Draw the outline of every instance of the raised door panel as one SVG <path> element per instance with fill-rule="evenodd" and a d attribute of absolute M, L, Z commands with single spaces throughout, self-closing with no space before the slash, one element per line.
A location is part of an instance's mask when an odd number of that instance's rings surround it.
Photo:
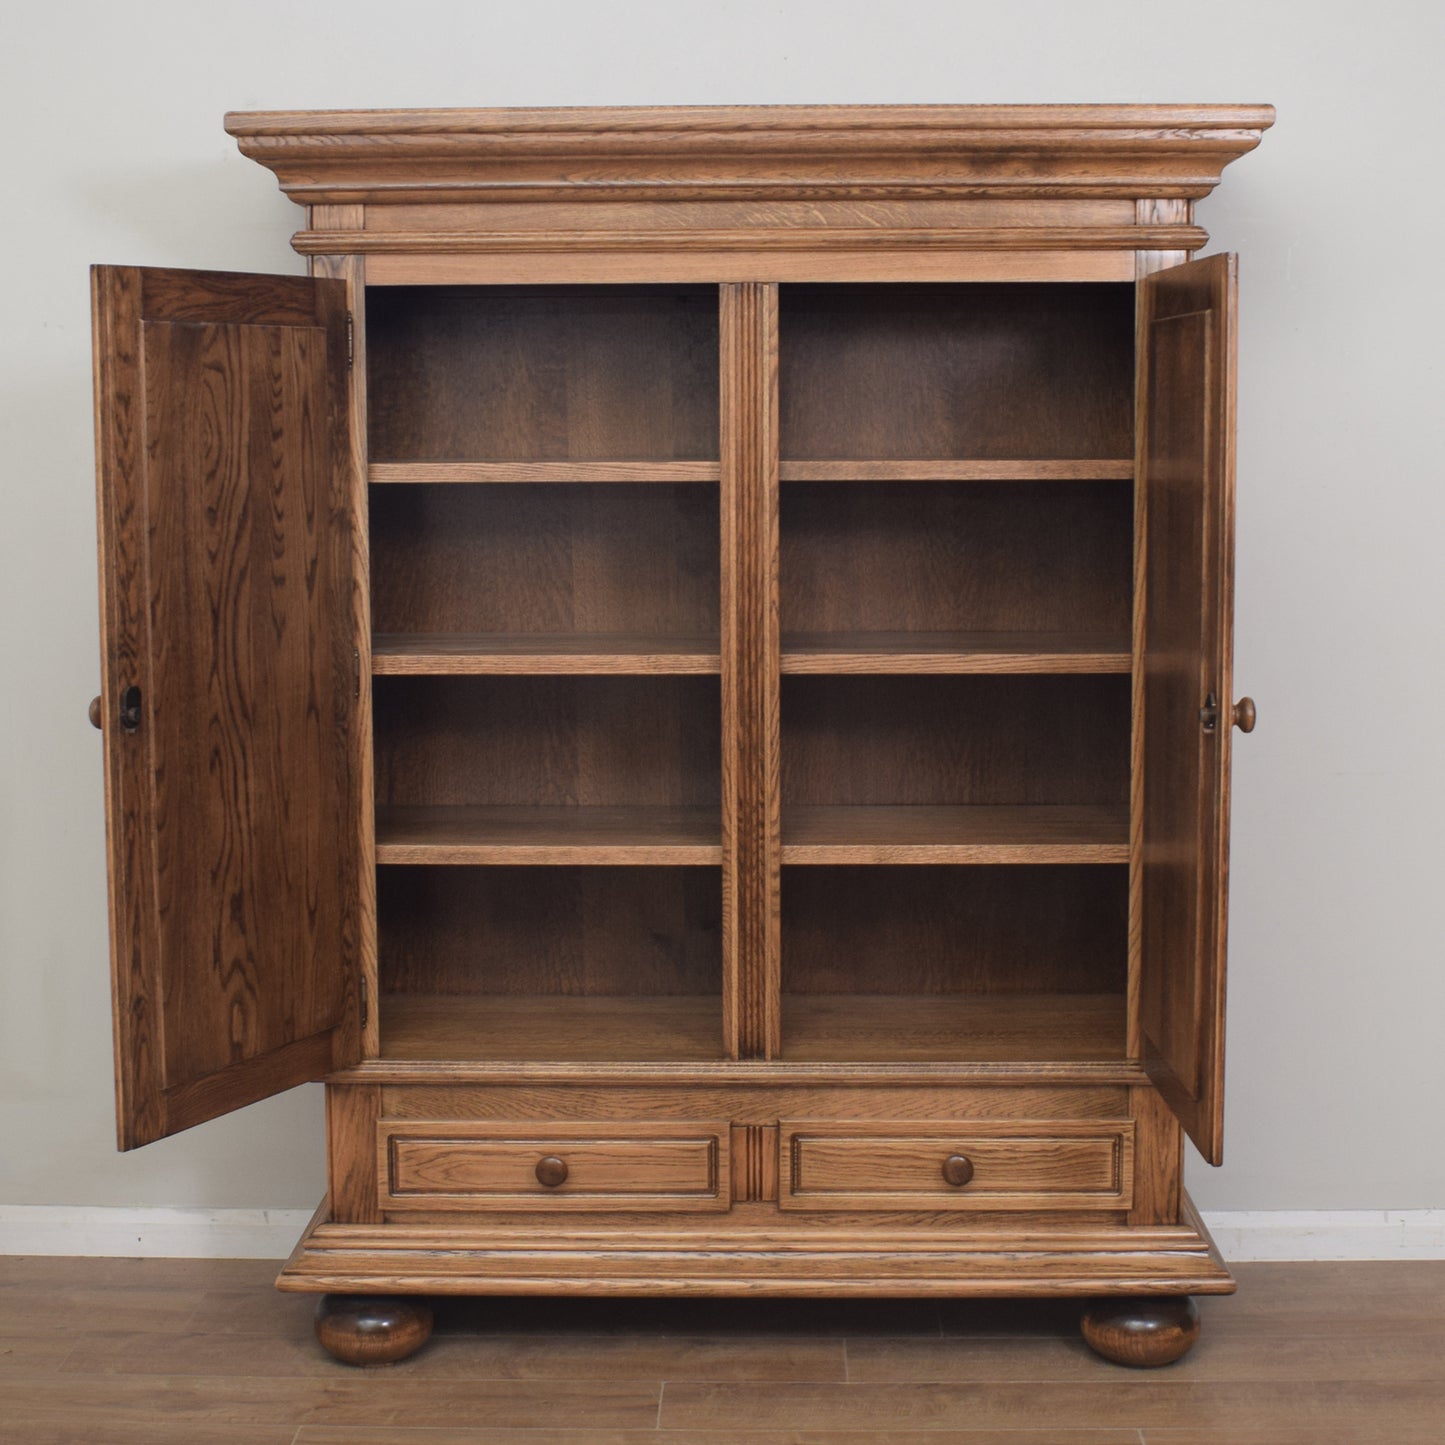
<path fill-rule="evenodd" d="M 347 442 L 347 322 L 344 284 L 337 281 L 97 266 L 93 272 L 106 758 L 119 1141 L 132 1148 L 326 1073 L 359 1058 L 356 939 L 359 851 L 355 803 L 355 532 Z"/>
<path fill-rule="evenodd" d="M 1230 758 L 1236 264 L 1234 256 L 1220 255 L 1163 270 L 1141 282 L 1140 395 L 1142 406 L 1139 482 L 1142 525 L 1140 783 L 1136 820 L 1141 827 L 1135 917 L 1139 933 L 1140 1019 L 1145 1063 L 1161 1092 L 1205 1157 L 1218 1164 L 1222 1148 L 1226 903 Z"/>

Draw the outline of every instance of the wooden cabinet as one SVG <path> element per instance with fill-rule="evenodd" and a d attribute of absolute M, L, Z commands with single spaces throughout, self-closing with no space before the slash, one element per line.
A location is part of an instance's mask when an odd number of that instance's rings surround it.
<path fill-rule="evenodd" d="M 1192 207 L 1273 120 L 1269 107 L 1147 106 L 375 112 L 231 115 L 226 126 L 304 209 L 309 278 L 99 267 L 94 271 L 106 761 L 120 1144 L 140 1145 L 306 1080 L 327 1080 L 330 1195 L 278 1283 L 334 1293 L 1091 1294 L 1127 1300 L 1093 1307 L 1091 1341 L 1137 1363 L 1152 1298 L 1233 1289 L 1181 1187 L 1183 1131 L 1219 1162 L 1230 736 L 1254 710 L 1234 697 L 1230 670 L 1235 261 L 1200 249 Z M 344 1356 L 365 1356 L 356 1309 L 328 1306 L 325 1342 Z M 397 1308 L 385 1327 L 414 1345 L 425 1331 Z"/>

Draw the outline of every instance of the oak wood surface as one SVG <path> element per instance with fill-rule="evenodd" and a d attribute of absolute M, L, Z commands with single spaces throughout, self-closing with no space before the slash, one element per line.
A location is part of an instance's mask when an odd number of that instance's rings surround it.
<path fill-rule="evenodd" d="M 94 296 L 105 689 L 111 712 L 130 687 L 139 690 L 137 727 L 106 719 L 119 1137 L 131 1148 L 324 1073 L 359 1056 L 353 987 L 358 881 L 353 680 L 352 503 L 344 369 L 346 290 L 338 281 L 95 267 Z"/>
<path fill-rule="evenodd" d="M 393 994 L 382 997 L 382 1057 L 394 1059 L 627 1060 L 703 1060 L 721 1057 L 722 1028 L 720 999 L 716 995 L 544 997 L 485 995 L 477 992 L 461 995 Z"/>
<path fill-rule="evenodd" d="M 717 674 L 720 670 L 717 637 L 593 633 L 571 633 L 459 632 L 455 633 L 388 633 L 373 638 L 372 669 L 373 675 L 458 675 L 568 673 L 688 673 Z"/>
<path fill-rule="evenodd" d="M 977 481 L 965 482 L 794 482 L 782 487 L 782 624 L 784 633 L 840 631 L 1082 632 L 1121 635 L 1130 630 L 1131 500 L 1128 487 L 1116 481 Z"/>
<path fill-rule="evenodd" d="M 1106 864 L 1128 862 L 1128 811 L 1118 806 L 793 806 L 783 810 L 782 857 L 783 864 Z"/>
<path fill-rule="evenodd" d="M 1133 457 L 1113 459 L 1032 458 L 1022 459 L 1010 456 L 991 459 L 933 458 L 783 458 L 780 462 L 781 481 L 811 482 L 824 481 L 853 482 L 1055 481 L 1132 480 L 1134 471 Z"/>
<path fill-rule="evenodd" d="M 378 871 L 380 966 L 383 993 L 557 995 L 717 994 L 721 987 L 721 893 L 718 868 L 698 866 L 387 866 Z"/>
<path fill-rule="evenodd" d="M 1145 342 L 1140 361 L 1147 407 L 1139 455 L 1144 557 L 1136 670 L 1142 678 L 1140 855 L 1138 867 L 1139 1005 L 1144 1054 L 1165 1096 L 1206 1158 L 1218 1164 L 1222 1156 L 1226 913 L 1228 862 L 1233 557 L 1236 263 L 1232 256 L 1220 255 L 1155 273 L 1141 284 Z M 1212 697 L 1221 719 L 1208 728 L 1203 715 Z"/>
<path fill-rule="evenodd" d="M 377 864 L 632 865 L 719 865 L 723 859 L 717 808 L 645 806 L 595 807 L 407 807 L 384 809 L 377 823 Z"/>
<path fill-rule="evenodd" d="M 871 630 L 784 632 L 781 644 L 782 673 L 1049 673 L 1128 673 L 1133 665 L 1127 634 L 1027 631 L 895 631 Z"/>
<path fill-rule="evenodd" d="M 394 485 L 453 484 L 672 483 L 717 482 L 719 475 L 718 463 L 710 461 L 598 460 L 535 460 L 524 458 L 504 461 L 406 461 L 373 463 L 366 472 L 372 484 Z"/>
<path fill-rule="evenodd" d="M 748 283 L 720 288 L 722 460 L 721 509 L 723 539 L 722 610 L 724 1027 L 727 1050 L 734 1056 L 770 1058 L 778 1048 L 780 817 L 781 798 L 780 759 L 778 427 L 778 287 Z"/>
<path fill-rule="evenodd" d="M 586 291 L 557 287 L 525 290 L 372 288 L 368 298 L 368 342 L 370 450 L 373 464 L 423 462 L 714 461 L 718 454 L 718 372 L 716 292 L 711 288 L 617 288 Z"/>
<path fill-rule="evenodd" d="M 1133 295 L 1130 286 L 994 285 L 967 286 L 784 286 L 780 298 L 780 435 L 782 454 L 791 459 L 1115 459 L 1132 455 Z"/>
<path fill-rule="evenodd" d="M 793 1062 L 866 1060 L 1029 1061 L 1106 1060 L 1123 1057 L 1123 1008 L 1121 995 L 1063 994 L 952 996 L 934 994 L 910 996 L 788 993 L 783 996 L 782 1057 Z"/>
<path fill-rule="evenodd" d="M 714 488 L 689 484 L 642 485 L 601 482 L 536 486 L 427 485 L 371 488 L 373 626 L 378 633 L 601 633 L 718 636 L 719 623 L 718 497 Z"/>

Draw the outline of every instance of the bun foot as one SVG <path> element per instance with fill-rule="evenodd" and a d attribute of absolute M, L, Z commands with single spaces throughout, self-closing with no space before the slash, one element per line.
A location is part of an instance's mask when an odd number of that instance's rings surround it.
<path fill-rule="evenodd" d="M 1107 1297 L 1094 1300 L 1086 1307 L 1081 1320 L 1082 1337 L 1095 1352 L 1116 1364 L 1147 1369 L 1167 1365 L 1183 1357 L 1199 1339 L 1200 1319 L 1195 1303 L 1189 1296 L 1118 1298 Z"/>
<path fill-rule="evenodd" d="M 359 1366 L 391 1364 L 409 1357 L 429 1340 L 433 1325 L 432 1309 L 424 1302 L 403 1297 L 326 1295 L 319 1300 L 315 1316 L 315 1333 L 322 1346 L 339 1362 Z"/>

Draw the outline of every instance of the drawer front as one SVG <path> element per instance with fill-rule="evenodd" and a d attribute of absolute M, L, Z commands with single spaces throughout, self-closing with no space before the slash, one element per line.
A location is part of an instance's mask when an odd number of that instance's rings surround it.
<path fill-rule="evenodd" d="M 464 1121 L 402 1121 L 383 1118 L 378 1127 L 381 1207 L 388 1212 L 447 1210 L 708 1210 L 729 1208 L 727 1124 L 718 1123 L 483 1123 Z"/>
<path fill-rule="evenodd" d="M 1129 1120 L 1039 1122 L 973 1121 L 956 1128 L 940 1122 L 785 1122 L 780 1129 L 780 1208 L 813 1210 L 1089 1210 L 1130 1208 L 1132 1198 L 1134 1124 Z"/>

